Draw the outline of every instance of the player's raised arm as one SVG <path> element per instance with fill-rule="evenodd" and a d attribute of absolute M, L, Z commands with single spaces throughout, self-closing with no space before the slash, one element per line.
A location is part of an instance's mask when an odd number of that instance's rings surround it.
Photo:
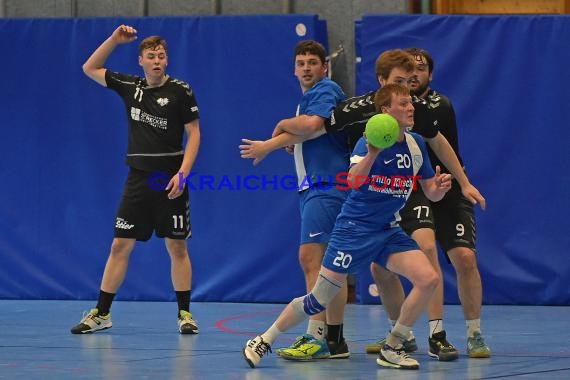
<path fill-rule="evenodd" d="M 120 25 L 92 54 L 82 66 L 84 73 L 90 78 L 101 85 L 106 87 L 105 75 L 106 69 L 104 65 L 109 56 L 118 44 L 123 44 L 135 41 L 137 32 L 133 27 L 125 25 Z"/>

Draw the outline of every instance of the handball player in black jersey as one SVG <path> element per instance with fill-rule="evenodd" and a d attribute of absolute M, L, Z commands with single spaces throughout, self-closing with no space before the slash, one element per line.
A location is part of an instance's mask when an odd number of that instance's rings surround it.
<path fill-rule="evenodd" d="M 70 331 L 75 334 L 90 333 L 112 327 L 110 309 L 113 299 L 126 275 L 130 255 L 137 241 L 148 241 L 154 232 L 160 238 L 164 238 L 166 247 L 171 260 L 171 275 L 178 305 L 178 329 L 181 334 L 198 334 L 198 326 L 190 311 L 190 298 L 192 278 L 192 269 L 186 241 L 191 235 L 189 212 L 189 195 L 183 179 L 187 177 L 194 163 L 200 145 L 199 113 L 194 94 L 189 85 L 166 74 L 168 62 L 168 49 L 166 41 L 157 35 L 144 39 L 139 46 L 139 63 L 144 73 L 143 77 L 113 72 L 104 67 L 109 56 L 118 45 L 132 42 L 137 39 L 137 32 L 132 26 L 120 25 L 92 54 L 83 65 L 83 72 L 95 82 L 116 92 L 123 100 L 128 121 L 128 146 L 126 162 L 130 168 L 116 217 L 114 237 L 103 275 L 97 305 Z M 183 147 L 183 139 L 186 132 L 187 142 Z"/>

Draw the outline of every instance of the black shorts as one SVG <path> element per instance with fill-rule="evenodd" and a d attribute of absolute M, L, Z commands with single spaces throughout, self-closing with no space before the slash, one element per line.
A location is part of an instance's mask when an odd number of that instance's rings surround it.
<path fill-rule="evenodd" d="M 149 184 L 148 179 L 152 173 L 130 168 L 117 214 L 114 236 L 118 238 L 133 238 L 140 241 L 148 241 L 154 230 L 159 238 L 186 239 L 191 236 L 189 208 L 189 201 L 188 188 L 186 187 L 182 195 L 174 199 L 168 199 L 166 190 L 153 190 Z"/>
<path fill-rule="evenodd" d="M 436 238 L 445 252 L 457 247 L 466 247 L 475 251 L 476 237 L 476 227 L 474 215 L 474 206 L 462 195 L 460 185 L 454 180 L 450 190 L 441 201 L 432 203 L 432 207 L 436 229 Z"/>
<path fill-rule="evenodd" d="M 424 194 L 421 188 L 418 184 L 416 189 L 411 193 L 404 207 L 400 212 L 401 222 L 400 220 L 400 225 L 405 232 L 410 235 L 419 228 L 429 228 L 435 230 L 435 223 L 431 206 L 431 203 Z"/>

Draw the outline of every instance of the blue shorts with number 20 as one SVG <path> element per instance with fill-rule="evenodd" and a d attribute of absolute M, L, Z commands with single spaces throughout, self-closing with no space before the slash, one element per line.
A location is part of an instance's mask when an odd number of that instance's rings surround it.
<path fill-rule="evenodd" d="M 337 273 L 357 273 L 364 270 L 368 270 L 371 262 L 375 262 L 384 267 L 385 267 L 389 256 L 394 253 L 410 251 L 419 249 L 417 243 L 411 238 L 399 227 L 387 227 L 386 229 L 373 231 L 359 228 L 358 221 L 344 220 L 337 220 L 336 224 L 323 260 L 323 266 Z"/>

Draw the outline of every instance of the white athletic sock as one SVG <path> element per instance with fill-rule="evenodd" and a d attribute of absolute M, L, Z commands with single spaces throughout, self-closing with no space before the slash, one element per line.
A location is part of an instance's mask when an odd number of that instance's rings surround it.
<path fill-rule="evenodd" d="M 408 339 L 411 333 L 411 327 L 403 325 L 397 322 L 390 333 L 387 338 L 387 343 L 392 347 L 396 347 L 403 343 L 404 340 Z"/>
<path fill-rule="evenodd" d="M 391 332 L 395 325 L 397 321 L 395 320 L 389 319 L 388 322 L 389 320 L 390 327 L 389 331 Z M 415 338 L 413 331 L 410 330 L 407 340 L 411 340 Z"/>
<path fill-rule="evenodd" d="M 480 323 L 480 319 L 473 319 L 471 320 L 466 320 L 467 332 L 467 337 L 473 337 L 475 332 L 481 332 Z"/>
<path fill-rule="evenodd" d="M 268 330 L 261 335 L 263 339 L 263 341 L 272 345 L 273 343 L 282 333 L 277 327 L 275 323 L 274 323 Z"/>
<path fill-rule="evenodd" d="M 309 320 L 308 326 L 307 329 L 307 334 L 311 335 L 315 338 L 319 340 L 323 340 L 326 336 L 326 324 L 324 321 L 314 320 Z"/>
<path fill-rule="evenodd" d="M 444 330 L 443 325 L 443 320 L 441 319 L 436 319 L 434 320 L 430 320 L 429 323 L 429 327 L 430 337 L 431 337 L 435 334 Z"/>

